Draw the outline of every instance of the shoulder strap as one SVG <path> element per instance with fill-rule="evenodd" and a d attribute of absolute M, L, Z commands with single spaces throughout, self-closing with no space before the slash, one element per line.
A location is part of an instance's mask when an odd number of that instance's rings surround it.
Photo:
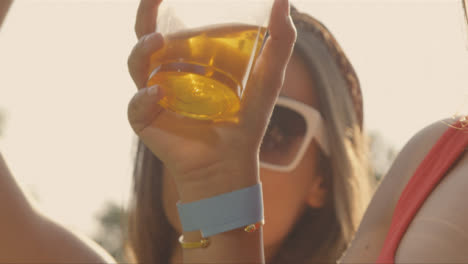
<path fill-rule="evenodd" d="M 384 264 L 394 263 L 394 258 L 400 242 L 413 218 L 421 207 L 426 199 L 464 152 L 468 144 L 468 130 L 460 128 L 463 126 L 458 122 L 455 126 L 448 129 L 437 142 L 420 165 L 406 186 L 402 193 L 394 211 L 391 225 L 379 257 L 376 263 L 386 263 Z"/>

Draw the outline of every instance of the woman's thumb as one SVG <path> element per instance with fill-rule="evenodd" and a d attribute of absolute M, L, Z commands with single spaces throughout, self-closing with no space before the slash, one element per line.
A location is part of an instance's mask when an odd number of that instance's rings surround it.
<path fill-rule="evenodd" d="M 128 109 L 128 119 L 132 127 L 136 134 L 140 134 L 143 130 L 153 122 L 163 109 L 158 103 L 163 97 L 162 92 L 158 85 L 154 85 L 146 88 L 141 89 L 134 95 L 129 104 Z"/>

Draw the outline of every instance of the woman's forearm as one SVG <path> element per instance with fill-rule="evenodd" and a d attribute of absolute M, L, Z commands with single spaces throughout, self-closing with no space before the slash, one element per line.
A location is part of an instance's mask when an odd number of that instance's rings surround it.
<path fill-rule="evenodd" d="M 11 230 L 12 228 L 19 227 L 29 220 L 34 213 L 32 201 L 28 198 L 26 194 L 15 180 L 0 152 L 0 234 L 6 234 L 1 230 Z"/>

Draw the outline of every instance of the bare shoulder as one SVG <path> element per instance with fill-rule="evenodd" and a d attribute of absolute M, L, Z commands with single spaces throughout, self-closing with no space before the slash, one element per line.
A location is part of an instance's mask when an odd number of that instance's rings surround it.
<path fill-rule="evenodd" d="M 453 121 L 448 119 L 437 121 L 425 127 L 416 133 L 406 144 L 396 158 L 391 168 L 382 182 L 383 183 L 390 183 L 392 188 L 397 188 L 397 199 L 412 176 L 421 163 L 439 139 L 450 127 Z"/>
<path fill-rule="evenodd" d="M 413 220 L 401 241 L 395 256 L 396 262 L 405 263 L 468 263 L 468 213 L 466 209 L 466 187 L 468 183 L 467 177 L 468 173 L 468 155 L 465 154 L 446 175 L 425 201 Z"/>
<path fill-rule="evenodd" d="M 397 262 L 416 263 L 436 262 L 445 263 L 468 263 L 468 212 L 466 209 L 466 204 L 468 200 L 466 197 L 466 186 L 468 186 L 468 156 L 466 150 L 452 166 L 428 197 L 416 215 L 401 241 L 397 252 L 395 258 Z"/>
<path fill-rule="evenodd" d="M 448 120 L 440 120 L 429 125 L 417 132 L 407 143 L 400 152 L 391 167 L 387 174 L 382 180 L 375 193 L 368 207 L 353 241 L 340 261 L 343 263 L 374 263 L 378 256 L 382 247 L 390 225 L 395 207 L 402 192 L 409 180 L 425 157 L 429 152 L 433 146 L 448 128 L 452 121 Z"/>

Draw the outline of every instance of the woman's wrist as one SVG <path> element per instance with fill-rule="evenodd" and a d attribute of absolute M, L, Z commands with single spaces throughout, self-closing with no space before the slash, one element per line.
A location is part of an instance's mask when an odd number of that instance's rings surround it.
<path fill-rule="evenodd" d="M 206 177 L 200 180 L 178 183 L 178 188 L 180 200 L 181 203 L 188 203 L 212 197 L 242 189 L 258 184 L 260 181 L 258 175 L 259 175 L 258 170 L 245 171 L 241 172 L 240 171 L 235 173 L 231 171 L 226 170 L 216 173 L 220 176 L 215 176 Z"/>
<path fill-rule="evenodd" d="M 188 203 L 216 196 L 249 187 L 257 184 L 260 182 L 258 165 L 257 161 L 247 162 L 237 166 L 233 165 L 227 166 L 212 166 L 208 168 L 190 172 L 189 174 L 175 176 L 177 188 L 179 193 L 180 203 Z"/>

